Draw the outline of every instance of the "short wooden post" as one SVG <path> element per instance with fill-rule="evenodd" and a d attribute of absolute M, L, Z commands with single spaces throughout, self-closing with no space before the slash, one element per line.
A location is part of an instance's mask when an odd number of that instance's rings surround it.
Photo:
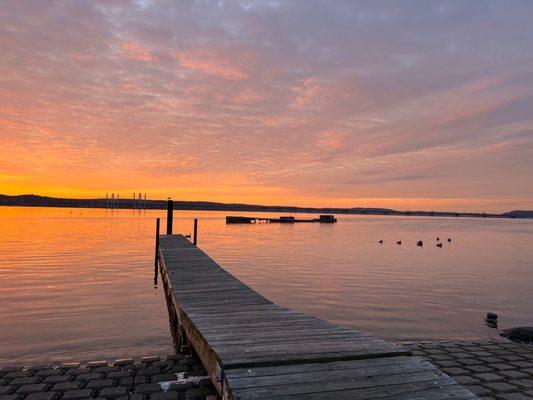
<path fill-rule="evenodd" d="M 167 235 L 172 235 L 173 227 L 173 200 L 168 200 L 167 205 Z"/>
<path fill-rule="evenodd" d="M 197 238 L 198 224 L 198 220 L 196 217 L 194 220 L 194 228 L 193 243 L 196 247 L 197 243 Z"/>

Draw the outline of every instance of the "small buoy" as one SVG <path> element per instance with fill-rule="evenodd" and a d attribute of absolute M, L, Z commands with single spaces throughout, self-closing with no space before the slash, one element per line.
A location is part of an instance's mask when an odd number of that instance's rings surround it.
<path fill-rule="evenodd" d="M 451 238 L 448 238 L 447 241 L 450 242 L 451 242 Z"/>
<path fill-rule="evenodd" d="M 438 247 L 442 248 L 443 247 L 442 243 L 438 243 L 437 242 L 436 247 Z"/>
<path fill-rule="evenodd" d="M 399 241 L 397 241 L 396 244 L 401 245 L 401 240 Z"/>
<path fill-rule="evenodd" d="M 417 247 L 418 246 L 422 247 L 423 245 L 423 243 L 420 239 L 417 243 Z"/>
<path fill-rule="evenodd" d="M 383 240 L 379 240 L 379 243 L 382 244 L 383 242 Z"/>

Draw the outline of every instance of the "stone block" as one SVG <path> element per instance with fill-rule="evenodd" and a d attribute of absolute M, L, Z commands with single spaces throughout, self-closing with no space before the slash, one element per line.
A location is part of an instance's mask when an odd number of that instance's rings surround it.
<path fill-rule="evenodd" d="M 154 393 L 150 395 L 150 400 L 179 400 L 180 398 L 180 394 L 179 396 L 178 392 L 174 392 L 170 391 L 172 392 L 164 392 Z"/>
<path fill-rule="evenodd" d="M 114 380 L 110 379 L 99 379 L 97 380 L 89 381 L 86 386 L 86 388 L 95 389 L 101 389 L 114 386 Z"/>
<path fill-rule="evenodd" d="M 506 393 L 516 391 L 518 390 L 518 387 L 514 385 L 509 384 L 505 382 L 489 382 L 484 384 L 486 387 L 498 393 Z"/>
<path fill-rule="evenodd" d="M 68 382 L 61 382 L 54 385 L 51 390 L 60 392 L 64 392 L 72 390 L 80 389 L 81 387 L 81 382 L 77 381 L 70 381 Z"/>
<path fill-rule="evenodd" d="M 118 397 L 126 395 L 127 391 L 126 387 L 119 386 L 117 387 L 110 387 L 104 388 L 100 390 L 99 395 L 100 397 L 111 398 L 118 398 Z"/>
<path fill-rule="evenodd" d="M 148 394 L 157 392 L 161 391 L 161 389 L 160 385 L 156 384 L 143 384 L 136 386 L 135 385 L 134 392 L 137 394 Z"/>
<path fill-rule="evenodd" d="M 523 389 L 533 390 L 533 379 L 522 379 L 518 380 L 513 380 L 509 382 L 511 383 L 518 386 Z"/>
<path fill-rule="evenodd" d="M 490 373 L 481 373 L 475 374 L 472 376 L 484 382 L 494 382 L 501 381 L 505 380 L 505 378 L 497 374 L 492 373 L 488 372 Z"/>
<path fill-rule="evenodd" d="M 58 398 L 59 397 L 57 393 L 53 392 L 40 392 L 38 393 L 33 393 L 27 396 L 25 400 L 54 400 Z"/>
<path fill-rule="evenodd" d="M 85 374 L 81 374 L 77 376 L 76 375 L 76 380 L 79 381 L 87 381 L 100 379 L 102 378 L 102 374 L 98 373 L 87 373 Z"/>
<path fill-rule="evenodd" d="M 90 389 L 79 389 L 75 390 L 70 390 L 64 393 L 62 399 L 63 400 L 77 400 L 86 399 L 92 397 L 93 393 L 94 392 Z"/>
<path fill-rule="evenodd" d="M 45 378 L 43 381 L 43 383 L 48 383 L 53 384 L 71 381 L 74 377 L 69 375 L 53 375 L 55 376 L 50 376 Z"/>
<path fill-rule="evenodd" d="M 34 384 L 39 382 L 40 378 L 35 376 L 33 377 L 22 377 L 13 379 L 10 383 L 10 385 L 14 386 L 18 386 L 30 384 Z"/>
<path fill-rule="evenodd" d="M 9 394 L 14 391 L 14 388 L 10 386 L 0 386 L 0 395 L 5 395 Z"/>
<path fill-rule="evenodd" d="M 45 377 L 61 375 L 63 374 L 63 371 L 55 369 L 44 369 L 37 371 L 34 376 L 42 377 L 44 378 Z"/>
<path fill-rule="evenodd" d="M 467 385 L 466 388 L 477 396 L 481 396 L 490 395 L 492 394 L 492 391 L 482 386 L 476 385 Z"/>
<path fill-rule="evenodd" d="M 521 371 L 517 370 L 511 370 L 507 371 L 500 371 L 499 374 L 507 378 L 512 379 L 526 379 L 530 377 L 530 375 Z"/>
<path fill-rule="evenodd" d="M 480 380 L 475 378 L 471 376 L 466 375 L 463 375 L 459 376 L 454 376 L 453 379 L 457 381 L 459 383 L 463 385 L 478 385 L 482 382 Z"/>
<path fill-rule="evenodd" d="M 473 373 L 482 373 L 494 371 L 492 369 L 486 366 L 480 365 L 471 365 L 469 366 L 465 366 L 464 368 Z"/>

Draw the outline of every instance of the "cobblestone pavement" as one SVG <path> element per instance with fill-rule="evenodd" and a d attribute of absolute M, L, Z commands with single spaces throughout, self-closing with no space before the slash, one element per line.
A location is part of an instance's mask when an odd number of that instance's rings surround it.
<path fill-rule="evenodd" d="M 164 357 L 145 357 L 139 360 L 123 359 L 112 362 L 96 361 L 85 363 L 42 364 L 25 367 L 19 366 L 0 366 L 0 400 L 82 400 L 86 399 L 141 400 L 195 400 L 216 399 L 215 393 L 203 367 L 190 355 L 177 354 Z M 197 377 L 196 381 L 178 385 L 173 383 L 166 394 L 157 382 L 177 380 L 175 373 L 184 372 L 186 377 Z"/>
<path fill-rule="evenodd" d="M 491 341 L 489 342 L 445 342 L 417 343 L 408 345 L 413 349 L 413 353 L 424 357 L 439 367 L 446 373 L 462 384 L 482 399 L 501 400 L 533 400 L 533 345 Z"/>

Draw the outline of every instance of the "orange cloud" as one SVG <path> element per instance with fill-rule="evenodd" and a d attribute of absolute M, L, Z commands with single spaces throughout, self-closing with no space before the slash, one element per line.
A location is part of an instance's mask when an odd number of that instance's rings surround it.
<path fill-rule="evenodd" d="M 208 75 L 216 76 L 228 80 L 242 80 L 248 78 L 249 74 L 245 71 L 236 63 L 219 52 L 202 49 L 197 49 L 193 50 L 172 52 L 172 56 L 178 60 L 181 67 L 185 69 Z"/>
<path fill-rule="evenodd" d="M 147 62 L 151 62 L 155 59 L 151 53 L 150 50 L 143 46 L 137 42 L 132 41 L 121 44 L 122 53 L 127 57 L 135 60 Z"/>

